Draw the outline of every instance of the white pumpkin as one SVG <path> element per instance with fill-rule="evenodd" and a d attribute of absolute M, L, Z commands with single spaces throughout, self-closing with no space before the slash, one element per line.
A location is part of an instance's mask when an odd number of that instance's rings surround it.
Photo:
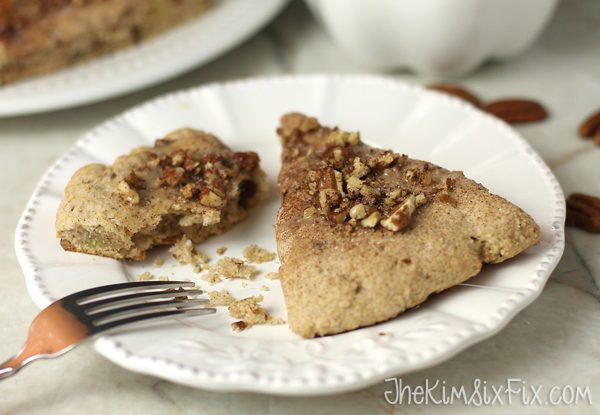
<path fill-rule="evenodd" d="M 381 68 L 408 68 L 420 73 L 432 75 L 464 75 L 474 70 L 487 60 L 511 58 L 526 50 L 537 38 L 551 18 L 559 0 L 305 0 L 312 12 L 325 26 L 335 41 L 350 53 Z"/>

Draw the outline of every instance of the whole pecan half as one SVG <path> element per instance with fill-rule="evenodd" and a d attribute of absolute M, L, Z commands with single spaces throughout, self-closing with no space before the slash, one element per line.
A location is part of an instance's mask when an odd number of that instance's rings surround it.
<path fill-rule="evenodd" d="M 537 121 L 547 118 L 548 114 L 544 107 L 539 103 L 531 100 L 523 99 L 507 99 L 505 100 L 497 100 L 484 105 L 482 109 L 487 112 L 500 118 L 509 123 L 523 123 Z"/>
<path fill-rule="evenodd" d="M 578 132 L 579 136 L 583 138 L 587 137 L 591 137 L 597 134 L 600 129 L 600 109 L 599 111 L 587 117 L 579 127 Z"/>
<path fill-rule="evenodd" d="M 452 84 L 431 84 L 426 86 L 427 89 L 435 90 L 441 92 L 449 94 L 464 100 L 470 103 L 476 107 L 481 107 L 481 101 L 473 93 L 469 91 L 465 88 L 461 86 Z"/>
<path fill-rule="evenodd" d="M 567 225 L 581 228 L 589 232 L 597 233 L 600 232 L 600 198 L 580 193 L 574 193 L 569 196 L 566 202 L 567 206 L 566 221 Z"/>

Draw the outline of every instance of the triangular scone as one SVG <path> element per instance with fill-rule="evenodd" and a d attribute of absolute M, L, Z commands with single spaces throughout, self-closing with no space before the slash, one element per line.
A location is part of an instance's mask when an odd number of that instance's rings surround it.
<path fill-rule="evenodd" d="M 247 217 L 247 210 L 267 194 L 268 190 L 264 172 L 260 169 L 258 155 L 253 152 L 234 153 L 212 135 L 186 128 L 174 132 L 156 141 L 154 147 L 142 147 L 132 150 L 129 155 L 118 157 L 112 166 L 94 164 L 83 167 L 74 174 L 66 189 L 57 214 L 56 230 L 63 249 L 117 258 L 144 259 L 147 250 L 156 245 L 174 243 L 184 235 L 194 242 L 200 242 L 208 236 L 222 233 Z"/>
<path fill-rule="evenodd" d="M 527 213 L 458 172 L 452 172 L 429 163 L 362 144 L 358 133 L 348 133 L 320 126 L 316 120 L 300 114 L 289 114 L 283 117 L 278 131 L 283 145 L 282 167 L 278 181 L 282 202 L 276 223 L 278 251 L 281 262 L 280 274 L 291 330 L 305 337 L 339 333 L 390 319 L 426 300 L 430 295 L 447 289 L 477 274 L 483 262 L 498 263 L 516 255 L 539 241 L 540 229 Z"/>

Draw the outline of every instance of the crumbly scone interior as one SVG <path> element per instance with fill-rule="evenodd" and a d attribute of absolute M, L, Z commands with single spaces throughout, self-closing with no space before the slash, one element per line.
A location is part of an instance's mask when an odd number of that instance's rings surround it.
<path fill-rule="evenodd" d="M 297 113 L 284 116 L 278 132 L 283 144 L 282 168 L 278 182 L 282 203 L 277 220 L 278 253 L 282 264 L 280 272 L 291 329 L 305 337 L 337 333 L 387 320 L 424 301 L 431 294 L 445 290 L 477 274 L 484 262 L 497 263 L 512 257 L 539 241 L 540 229 L 528 214 L 500 197 L 489 193 L 483 186 L 467 178 L 460 172 L 453 172 L 426 162 L 363 144 L 358 134 L 320 126 L 316 120 Z"/>
<path fill-rule="evenodd" d="M 119 258 L 143 259 L 146 251 L 153 246 L 174 243 L 183 235 L 197 243 L 210 235 L 222 233 L 247 217 L 247 210 L 265 196 L 268 190 L 264 173 L 259 167 L 257 153 L 247 152 L 233 153 L 214 136 L 190 129 L 181 129 L 158 141 L 155 147 L 143 147 L 135 149 L 128 155 L 119 157 L 112 166 L 95 164 L 83 167 L 74 175 L 66 189 L 57 217 L 57 233 L 64 249 Z"/>

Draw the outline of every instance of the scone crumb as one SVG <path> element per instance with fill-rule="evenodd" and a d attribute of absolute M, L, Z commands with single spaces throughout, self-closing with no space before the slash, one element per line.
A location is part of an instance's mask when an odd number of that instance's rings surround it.
<path fill-rule="evenodd" d="M 222 306 L 231 306 L 235 304 L 235 299 L 231 295 L 225 288 L 220 291 L 214 291 L 208 292 L 210 298 L 207 307 Z"/>
<path fill-rule="evenodd" d="M 276 254 L 271 252 L 266 249 L 260 249 L 257 244 L 253 244 L 243 249 L 243 256 L 249 261 L 256 263 L 262 263 L 266 262 L 271 261 L 276 258 Z"/>
<path fill-rule="evenodd" d="M 248 283 L 244 281 L 241 283 L 241 287 L 243 288 L 247 287 Z"/>
<path fill-rule="evenodd" d="M 222 255 L 226 252 L 227 248 L 228 247 L 222 246 L 221 247 L 216 250 L 218 251 L 216 251 L 218 255 Z"/>
<path fill-rule="evenodd" d="M 164 264 L 164 260 L 163 262 L 162 258 L 158 257 L 154 262 L 154 267 L 159 268 Z"/>
<path fill-rule="evenodd" d="M 270 280 L 275 280 L 280 278 L 278 272 L 270 272 L 266 274 L 265 277 L 266 278 Z"/>
<path fill-rule="evenodd" d="M 139 280 L 137 281 L 147 281 L 151 279 L 152 278 L 152 274 L 148 271 L 147 271 L 138 275 L 137 279 Z"/>
<path fill-rule="evenodd" d="M 169 277 L 167 276 L 161 276 L 157 279 L 160 281 L 170 281 Z"/>
<path fill-rule="evenodd" d="M 205 281 L 209 282 L 210 286 L 216 283 L 223 281 L 222 280 L 215 270 L 211 268 L 210 268 L 207 273 L 201 276 L 201 279 Z"/>
<path fill-rule="evenodd" d="M 275 318 L 268 314 L 267 315 L 267 324 L 272 325 L 276 325 L 285 324 L 285 320 L 284 320 L 281 318 Z"/>
<path fill-rule="evenodd" d="M 199 253 L 195 250 L 193 242 L 184 235 L 178 242 L 169 249 L 169 252 L 177 259 L 180 264 L 184 265 L 188 264 L 196 266 L 201 266 L 208 263 L 208 259 L 207 254 Z"/>
<path fill-rule="evenodd" d="M 251 265 L 246 265 L 243 260 L 235 258 L 228 257 L 224 257 L 218 261 L 215 265 L 210 268 L 213 269 L 220 274 L 228 278 L 242 278 L 249 279 L 256 270 L 256 267 Z"/>
<path fill-rule="evenodd" d="M 231 324 L 231 326 L 233 331 L 238 332 L 244 331 L 244 330 L 248 328 L 248 324 L 243 321 L 237 321 Z"/>
<path fill-rule="evenodd" d="M 259 304 L 264 298 L 261 294 L 257 297 L 251 297 L 238 301 L 229 307 L 229 313 L 232 317 L 242 320 L 232 323 L 232 330 L 239 332 L 252 327 L 256 324 L 267 324 L 271 325 L 284 324 L 284 320 L 280 318 L 274 318 L 267 313 Z"/>
<path fill-rule="evenodd" d="M 265 285 L 263 285 L 260 287 L 260 291 L 269 291 L 269 287 Z"/>
<path fill-rule="evenodd" d="M 203 267 L 199 265 L 195 267 L 194 266 L 193 272 L 197 274 L 198 274 L 202 271 Z"/>

